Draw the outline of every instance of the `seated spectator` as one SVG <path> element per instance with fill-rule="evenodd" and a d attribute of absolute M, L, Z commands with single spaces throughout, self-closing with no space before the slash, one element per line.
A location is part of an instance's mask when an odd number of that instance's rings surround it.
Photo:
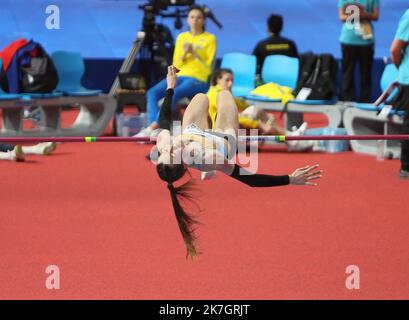
<path fill-rule="evenodd" d="M 277 123 L 273 115 L 260 108 L 255 106 L 251 106 L 245 101 L 239 98 L 234 98 L 239 112 L 239 124 L 241 128 L 250 129 L 258 129 L 262 135 L 303 135 L 307 127 L 307 123 L 303 123 L 298 129 L 296 127 L 294 131 L 287 131 L 278 124 Z M 211 79 L 211 86 L 207 94 L 209 101 L 209 114 L 214 125 L 217 115 L 217 96 L 220 91 L 227 90 L 231 92 L 234 79 L 233 70 L 223 68 L 215 71 Z M 289 151 L 303 151 L 312 149 L 314 146 L 314 142 L 310 141 L 286 141 Z"/>
<path fill-rule="evenodd" d="M 190 8 L 187 19 L 190 30 L 182 33 L 177 37 L 173 59 L 173 65 L 180 70 L 177 86 L 175 88 L 172 103 L 172 109 L 175 109 L 177 101 L 185 97 L 191 97 L 198 93 L 203 93 L 207 91 L 208 87 L 208 80 L 212 72 L 216 50 L 216 37 L 212 34 L 205 31 L 205 15 L 201 7 L 194 6 Z M 166 88 L 166 79 L 164 79 L 147 91 L 147 102 L 149 126 L 141 130 L 137 135 L 139 137 L 149 137 L 154 129 L 158 128 L 159 107 L 157 103 L 165 96 Z"/>
<path fill-rule="evenodd" d="M 285 55 L 291 57 L 298 57 L 298 52 L 295 43 L 291 40 L 280 36 L 283 26 L 283 19 L 281 15 L 271 14 L 267 21 L 269 37 L 257 43 L 257 44 L 253 51 L 253 55 L 255 55 L 257 59 L 257 74 L 260 75 L 263 63 L 266 57 L 270 55 Z"/>

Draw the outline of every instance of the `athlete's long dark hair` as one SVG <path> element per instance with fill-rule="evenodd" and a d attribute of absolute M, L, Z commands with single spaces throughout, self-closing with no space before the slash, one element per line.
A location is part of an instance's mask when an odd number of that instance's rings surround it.
<path fill-rule="evenodd" d="M 158 175 L 163 181 L 167 182 L 167 186 L 170 192 L 172 203 L 179 228 L 186 246 L 187 252 L 187 257 L 195 258 L 197 254 L 195 245 L 196 237 L 194 233 L 193 225 L 198 223 L 182 206 L 179 200 L 186 200 L 193 201 L 192 191 L 194 190 L 194 184 L 192 179 L 186 183 L 178 187 L 174 187 L 173 183 L 183 177 L 187 171 L 183 164 L 169 164 L 159 163 L 156 167 Z"/>

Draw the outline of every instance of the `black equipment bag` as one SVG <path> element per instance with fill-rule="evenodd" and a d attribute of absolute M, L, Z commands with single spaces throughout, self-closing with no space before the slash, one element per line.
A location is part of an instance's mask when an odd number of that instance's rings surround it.
<path fill-rule="evenodd" d="M 21 67 L 22 71 L 21 88 L 22 92 L 33 93 L 50 93 L 57 87 L 58 83 L 58 77 L 56 69 L 54 64 L 51 58 L 45 51 L 42 46 L 38 44 L 39 55 L 36 57 L 32 57 L 31 60 L 30 66 L 26 67 Z"/>
<path fill-rule="evenodd" d="M 13 69 L 12 72 L 14 73 L 12 77 L 8 76 L 4 68 L 2 68 L 0 77 L 1 81 L 1 85 L 4 91 L 9 92 L 9 81 L 18 81 L 19 91 L 14 93 L 50 93 L 58 86 L 58 76 L 56 68 L 51 58 L 39 43 L 31 41 L 16 51 L 14 58 L 16 60 L 18 55 L 17 69 Z M 22 54 L 17 55 L 21 49 Z"/>
<path fill-rule="evenodd" d="M 330 100 L 337 94 L 337 85 L 338 63 L 331 54 L 323 54 L 317 55 L 309 52 L 300 56 L 301 70 L 300 75 L 295 92 L 296 96 L 300 92 L 302 88 L 310 88 L 311 92 L 306 100 Z"/>

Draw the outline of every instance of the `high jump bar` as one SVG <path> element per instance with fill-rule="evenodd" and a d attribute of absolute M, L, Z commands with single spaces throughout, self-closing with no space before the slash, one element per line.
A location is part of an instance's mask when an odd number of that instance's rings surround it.
<path fill-rule="evenodd" d="M 314 135 L 292 136 L 279 135 L 261 136 L 239 136 L 239 141 L 258 141 L 262 142 L 269 141 L 281 142 L 303 140 L 409 140 L 409 134 L 398 134 L 396 135 Z M 98 142 L 153 142 L 157 139 L 151 139 L 148 137 L 108 137 L 104 136 L 100 137 L 86 136 L 88 137 L 0 137 L 0 143 L 9 143 L 13 144 L 26 143 L 55 142 L 61 142 L 65 143 L 70 142 L 85 142 L 87 143 Z"/>

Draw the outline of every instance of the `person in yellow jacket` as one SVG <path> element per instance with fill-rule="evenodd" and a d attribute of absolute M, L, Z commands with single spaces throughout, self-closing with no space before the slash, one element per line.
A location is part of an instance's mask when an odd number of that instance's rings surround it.
<path fill-rule="evenodd" d="M 189 10 L 187 20 L 189 27 L 189 31 L 181 33 L 177 38 L 175 45 L 173 60 L 173 65 L 180 70 L 177 84 L 174 91 L 174 95 L 172 101 L 172 109 L 175 109 L 177 101 L 184 97 L 192 97 L 198 93 L 205 93 L 208 89 L 208 80 L 212 73 L 213 69 L 217 45 L 215 35 L 205 31 L 205 14 L 202 8 L 198 6 L 192 6 Z M 158 102 L 165 96 L 166 88 L 166 79 L 164 79 L 147 91 L 147 102 L 149 126 L 138 133 L 137 136 L 150 136 L 153 130 L 158 128 L 159 107 Z"/>
<path fill-rule="evenodd" d="M 261 109 L 254 106 L 250 106 L 247 102 L 242 99 L 236 97 L 235 100 L 239 113 L 239 123 L 240 127 L 248 129 L 259 129 L 262 134 L 281 134 L 285 131 L 281 127 L 275 124 L 273 115 L 267 113 Z M 222 68 L 216 70 L 213 74 L 211 80 L 211 86 L 207 94 L 209 99 L 209 114 L 214 125 L 217 113 L 217 96 L 220 91 L 225 90 L 231 91 L 233 84 L 234 78 L 232 69 Z"/>
<path fill-rule="evenodd" d="M 235 100 L 239 113 L 239 123 L 240 127 L 248 129 L 258 129 L 262 135 L 303 135 L 308 125 L 304 122 L 299 128 L 291 132 L 286 131 L 284 128 L 277 124 L 273 115 L 260 108 L 255 106 L 251 106 L 244 100 L 236 97 Z M 225 90 L 231 91 L 234 80 L 234 75 L 232 69 L 222 68 L 215 71 L 211 79 L 211 86 L 207 94 L 209 101 L 209 114 L 214 125 L 217 115 L 217 96 L 220 91 Z M 289 145 L 290 150 L 296 150 L 298 151 L 307 149 L 311 147 L 310 144 L 300 143 L 302 141 L 291 141 Z"/>

